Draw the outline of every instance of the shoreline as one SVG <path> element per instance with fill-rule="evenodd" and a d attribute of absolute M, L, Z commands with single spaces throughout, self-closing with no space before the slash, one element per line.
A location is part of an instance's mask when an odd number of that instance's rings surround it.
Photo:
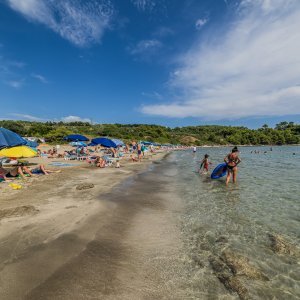
<path fill-rule="evenodd" d="M 130 178 L 134 178 L 142 173 L 147 173 L 152 163 L 163 159 L 169 153 L 165 152 L 156 155 L 150 160 L 140 163 L 126 163 L 125 167 L 120 169 L 110 168 L 101 169 L 90 167 L 77 167 L 66 169 L 61 173 L 32 179 L 29 185 L 25 188 L 6 195 L 2 193 L 0 204 L 0 242 L 2 246 L 0 250 L 1 265 L 0 278 L 2 284 L 0 295 L 2 299 L 18 299 L 22 298 L 37 286 L 48 280 L 50 276 L 64 266 L 66 262 L 71 260 L 77 256 L 93 241 L 100 226 L 106 226 L 109 222 L 111 215 L 118 207 L 114 202 L 102 201 L 107 195 L 114 194 L 114 189 Z M 87 190 L 76 190 L 76 186 L 84 183 L 93 183 L 95 187 Z"/>
<path fill-rule="evenodd" d="M 274 145 L 242 145 L 236 144 L 238 145 L 231 144 L 229 145 L 208 145 L 196 146 L 194 147 L 201 148 L 218 148 L 235 147 L 233 146 L 242 147 L 291 147 L 300 146 L 300 144 L 292 144 Z"/>

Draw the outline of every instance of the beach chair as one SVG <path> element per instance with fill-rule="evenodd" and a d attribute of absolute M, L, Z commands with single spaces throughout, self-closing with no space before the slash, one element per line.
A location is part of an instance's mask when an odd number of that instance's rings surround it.
<path fill-rule="evenodd" d="M 87 159 L 89 157 L 85 155 L 80 155 L 79 157 L 78 155 L 76 159 L 80 161 L 83 161 Z"/>
<path fill-rule="evenodd" d="M 77 159 L 77 155 L 70 154 L 66 154 L 65 156 L 64 154 L 64 160 L 76 160 Z"/>
<path fill-rule="evenodd" d="M 113 165 L 113 161 L 112 157 L 111 157 L 107 155 L 106 155 L 102 157 L 105 161 L 106 162 L 106 166 L 112 166 Z"/>

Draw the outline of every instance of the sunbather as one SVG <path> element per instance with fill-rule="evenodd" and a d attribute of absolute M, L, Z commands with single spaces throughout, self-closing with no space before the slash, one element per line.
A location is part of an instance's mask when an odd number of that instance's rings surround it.
<path fill-rule="evenodd" d="M 31 169 L 31 168 L 26 167 L 22 167 L 25 174 L 29 174 L 31 176 L 39 174 L 49 175 L 51 173 L 58 173 L 62 171 L 60 170 L 52 170 L 46 169 L 44 165 L 40 165 L 36 167 Z"/>
<path fill-rule="evenodd" d="M 96 166 L 101 168 L 105 168 L 106 164 L 106 162 L 102 157 L 98 157 L 96 160 Z"/>
<path fill-rule="evenodd" d="M 27 169 L 26 167 L 22 166 L 18 166 L 8 170 L 3 168 L 1 164 L 0 166 L 0 175 L 5 181 L 9 178 L 15 178 L 19 176 L 21 176 L 22 179 L 25 179 L 25 175 L 23 171 Z"/>
<path fill-rule="evenodd" d="M 131 153 L 130 158 L 132 161 L 133 162 L 138 162 L 139 160 L 139 159 L 135 157 L 134 157 Z"/>

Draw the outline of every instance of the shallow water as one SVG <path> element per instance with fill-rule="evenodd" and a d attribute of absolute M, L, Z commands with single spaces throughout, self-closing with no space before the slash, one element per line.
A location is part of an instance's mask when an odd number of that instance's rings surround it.
<path fill-rule="evenodd" d="M 237 270 L 237 276 L 231 268 L 231 275 L 239 281 L 239 287 L 245 288 L 246 294 L 240 293 L 240 298 L 247 297 L 254 299 L 300 299 L 300 257 L 296 255 L 274 253 L 272 249 L 269 234 L 280 234 L 287 242 L 300 247 L 300 181 L 298 175 L 300 167 L 300 147 L 274 147 L 272 152 L 269 147 L 242 147 L 240 155 L 242 162 L 239 167 L 238 182 L 235 186 L 232 182 L 227 188 L 224 178 L 217 180 L 211 180 L 208 175 L 199 175 L 197 171 L 200 161 L 205 153 L 209 154 L 214 166 L 221 162 L 230 149 L 226 148 L 201 148 L 195 155 L 189 151 L 172 153 L 167 159 L 167 163 L 173 166 L 171 174 L 167 174 L 167 168 L 164 175 L 173 177 L 176 186 L 175 193 L 181 197 L 183 209 L 180 219 L 182 238 L 184 242 L 185 272 L 188 276 L 185 281 L 185 288 L 190 298 L 205 299 L 235 299 L 239 297 L 236 288 L 228 287 L 217 278 L 216 270 L 213 270 L 211 261 L 220 258 L 225 251 L 247 259 L 249 265 L 270 280 L 264 280 L 243 274 L 243 270 Z M 250 153 L 255 150 L 260 150 L 259 154 Z"/>

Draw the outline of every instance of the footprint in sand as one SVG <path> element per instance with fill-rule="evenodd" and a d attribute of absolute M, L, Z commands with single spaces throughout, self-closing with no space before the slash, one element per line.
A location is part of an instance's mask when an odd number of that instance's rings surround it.
<path fill-rule="evenodd" d="M 17 207 L 4 209 L 0 210 L 0 220 L 4 218 L 15 217 L 17 217 L 29 215 L 33 215 L 39 212 L 40 211 L 33 206 L 31 205 L 24 205 L 26 206 L 21 206 Z"/>

